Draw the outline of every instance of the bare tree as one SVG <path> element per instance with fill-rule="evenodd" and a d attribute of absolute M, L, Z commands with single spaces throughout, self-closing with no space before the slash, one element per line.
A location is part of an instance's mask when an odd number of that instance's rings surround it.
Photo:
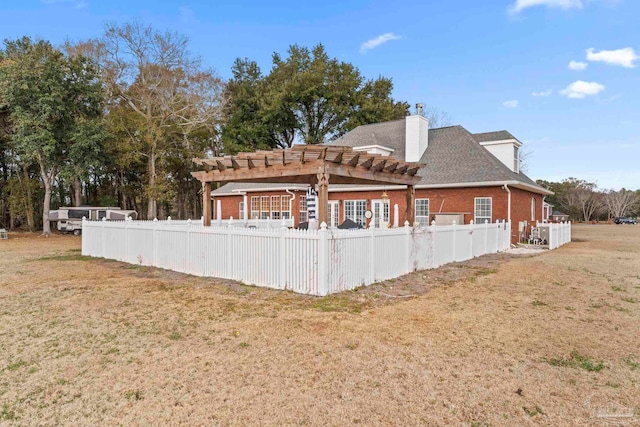
<path fill-rule="evenodd" d="M 453 121 L 450 115 L 446 112 L 435 107 L 423 107 L 422 111 L 420 114 L 428 120 L 430 128 L 437 128 L 451 126 L 453 125 Z"/>
<path fill-rule="evenodd" d="M 623 217 L 640 201 L 638 195 L 632 191 L 623 189 L 619 191 L 610 190 L 603 193 L 604 202 L 611 217 Z"/>
<path fill-rule="evenodd" d="M 108 25 L 102 39 L 86 42 L 82 50 L 93 53 L 101 65 L 107 92 L 110 96 L 111 107 L 127 107 L 139 120 L 128 121 L 136 128 L 127 129 L 127 133 L 136 136 L 130 140 L 135 143 L 137 154 L 146 159 L 147 167 L 146 195 L 147 199 L 147 218 L 154 218 L 157 214 L 159 200 L 171 197 L 158 161 L 170 150 L 175 150 L 175 138 L 179 138 L 187 148 L 189 144 L 189 135 L 197 129 L 207 129 L 212 134 L 210 140 L 215 141 L 214 132 L 221 119 L 221 111 L 224 104 L 222 80 L 211 70 L 202 69 L 200 59 L 190 55 L 188 49 L 188 39 L 174 32 L 160 32 L 136 22 L 119 25 Z"/>

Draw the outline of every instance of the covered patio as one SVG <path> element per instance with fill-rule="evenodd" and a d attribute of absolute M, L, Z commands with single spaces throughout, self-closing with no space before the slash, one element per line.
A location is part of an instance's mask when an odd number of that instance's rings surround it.
<path fill-rule="evenodd" d="M 415 217 L 414 208 L 415 186 L 421 178 L 416 174 L 423 165 L 417 163 L 401 161 L 390 157 L 353 150 L 353 147 L 300 145 L 288 149 L 242 153 L 232 156 L 217 157 L 209 159 L 195 158 L 194 162 L 205 169 L 191 174 L 202 183 L 203 193 L 203 226 L 210 226 L 212 217 L 210 197 L 213 181 L 222 184 L 230 182 L 274 183 L 301 183 L 317 187 L 318 224 L 328 223 L 328 188 L 330 184 L 376 185 L 407 185 L 405 220 L 413 225 Z"/>

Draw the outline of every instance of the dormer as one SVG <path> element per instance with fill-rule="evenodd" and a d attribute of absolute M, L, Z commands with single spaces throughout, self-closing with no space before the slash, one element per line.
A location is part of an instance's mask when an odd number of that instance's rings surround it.
<path fill-rule="evenodd" d="M 368 145 L 362 146 L 353 147 L 353 151 L 364 152 L 371 154 L 378 154 L 384 156 L 390 156 L 395 150 L 390 148 L 379 145 Z"/>
<path fill-rule="evenodd" d="M 512 171 L 516 173 L 520 173 L 520 156 L 519 154 L 522 143 L 506 131 L 501 131 L 497 132 L 492 132 L 473 135 L 477 142 L 490 152 L 495 157 L 508 167 Z"/>

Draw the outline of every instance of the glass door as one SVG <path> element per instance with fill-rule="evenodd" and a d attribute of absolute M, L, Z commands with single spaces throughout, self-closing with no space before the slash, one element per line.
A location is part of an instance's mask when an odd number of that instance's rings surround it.
<path fill-rule="evenodd" d="M 329 214 L 329 227 L 334 228 L 336 228 L 339 224 L 339 201 L 330 201 L 328 202 Z"/>
<path fill-rule="evenodd" d="M 382 227 L 385 228 L 388 226 L 389 218 L 389 204 L 388 200 L 372 200 L 372 210 L 373 216 L 371 220 L 372 224 L 374 228 L 378 228 Z"/>

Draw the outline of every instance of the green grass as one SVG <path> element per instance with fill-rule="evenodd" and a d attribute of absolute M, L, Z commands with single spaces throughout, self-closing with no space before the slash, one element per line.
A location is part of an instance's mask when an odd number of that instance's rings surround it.
<path fill-rule="evenodd" d="M 18 359 L 18 360 L 9 364 L 5 367 L 5 370 L 10 371 L 15 371 L 21 367 L 28 365 L 26 364 L 28 363 L 21 359 Z"/>
<path fill-rule="evenodd" d="M 532 303 L 532 304 L 534 307 L 541 306 L 548 306 L 548 304 L 544 302 L 537 299 L 535 299 Z"/>
<path fill-rule="evenodd" d="M 626 359 L 624 359 L 624 362 L 633 370 L 640 369 L 640 362 L 637 361 L 633 355 L 631 355 Z"/>
<path fill-rule="evenodd" d="M 0 421 L 3 420 L 10 421 L 14 421 L 18 419 L 16 415 L 14 410 L 10 409 L 8 405 L 4 403 L 1 410 L 0 411 Z"/>
<path fill-rule="evenodd" d="M 634 298 L 630 298 L 625 297 L 621 298 L 622 301 L 630 303 L 636 303 L 639 301 Z"/>
<path fill-rule="evenodd" d="M 531 417 L 533 417 L 537 415 L 544 415 L 544 413 L 542 409 L 538 406 L 536 406 L 533 408 L 528 408 L 523 406 L 523 409 L 525 413 Z"/>
<path fill-rule="evenodd" d="M 169 339 L 174 340 L 180 340 L 182 337 L 180 333 L 176 331 L 174 331 L 169 335 Z"/>
<path fill-rule="evenodd" d="M 602 361 L 598 362 L 594 362 L 590 357 L 581 355 L 576 351 L 574 350 L 568 359 L 563 357 L 555 358 L 543 358 L 543 361 L 552 366 L 563 367 L 578 368 L 583 369 L 589 372 L 599 372 L 606 367 Z"/>
<path fill-rule="evenodd" d="M 139 390 L 129 390 L 125 392 L 125 398 L 129 400 L 132 400 L 139 401 L 144 399 L 143 392 Z"/>

